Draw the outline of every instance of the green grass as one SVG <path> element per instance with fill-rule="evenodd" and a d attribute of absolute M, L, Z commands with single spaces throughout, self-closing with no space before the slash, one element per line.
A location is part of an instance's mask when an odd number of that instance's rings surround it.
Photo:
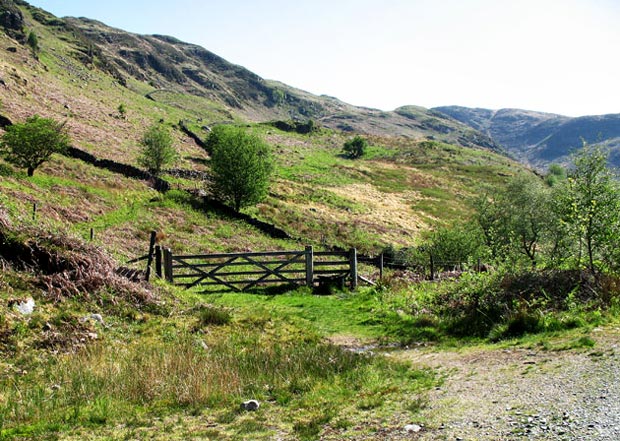
<path fill-rule="evenodd" d="M 272 315 L 289 319 L 301 326 L 307 326 L 324 336 L 352 335 L 359 338 L 374 339 L 383 336 L 383 328 L 380 323 L 375 323 L 374 309 L 377 304 L 376 299 L 368 295 L 347 292 L 345 291 L 334 295 L 324 296 L 315 296 L 308 290 L 303 288 L 281 295 L 231 294 L 210 294 L 208 298 L 214 304 L 237 308 L 258 315 Z"/>
<path fill-rule="evenodd" d="M 22 436 L 50 436 L 55 432 L 65 433 L 90 428 L 105 432 L 121 424 L 131 424 L 132 420 L 200 413 L 210 410 L 238 408 L 240 401 L 251 398 L 260 400 L 264 404 L 255 416 L 246 418 L 236 413 L 220 414 L 219 425 L 222 430 L 235 430 L 239 435 L 268 431 L 285 423 L 287 415 L 292 415 L 294 431 L 302 438 L 313 437 L 350 405 L 351 400 L 359 394 L 366 396 L 362 410 L 381 410 L 384 403 L 405 394 L 418 393 L 438 383 L 433 373 L 413 370 L 409 365 L 376 357 L 356 354 L 324 342 L 306 326 L 300 326 L 279 316 L 235 314 L 236 324 L 226 320 L 213 323 L 211 313 L 206 321 L 204 312 L 213 308 L 197 308 L 198 316 L 184 314 L 182 321 L 153 317 L 132 340 L 119 341 L 112 330 L 107 337 L 115 344 L 94 344 L 84 351 L 52 358 L 22 376 L 0 379 L 0 432 L 3 437 Z M 135 333 L 139 328 L 130 323 L 116 322 L 115 327 L 120 326 Z M 155 337 L 166 329 L 163 339 Z"/>

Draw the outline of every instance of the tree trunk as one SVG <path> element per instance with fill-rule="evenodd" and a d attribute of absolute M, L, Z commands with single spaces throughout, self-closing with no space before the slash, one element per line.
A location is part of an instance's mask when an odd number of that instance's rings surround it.
<path fill-rule="evenodd" d="M 31 167 L 28 167 L 27 170 L 27 175 L 30 177 L 32 177 L 34 173 L 35 169 L 36 168 Z"/>

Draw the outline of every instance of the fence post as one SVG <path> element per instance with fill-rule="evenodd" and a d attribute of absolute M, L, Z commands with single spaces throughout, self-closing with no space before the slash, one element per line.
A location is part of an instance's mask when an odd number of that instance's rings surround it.
<path fill-rule="evenodd" d="M 162 276 L 162 255 L 161 246 L 156 244 L 155 249 L 155 268 L 157 277 L 161 278 Z"/>
<path fill-rule="evenodd" d="M 152 231 L 150 237 L 148 256 L 147 262 L 146 275 L 145 279 L 146 279 L 147 283 L 150 279 L 151 268 L 153 259 L 155 242 L 156 242 L 156 235 L 157 235 L 156 231 Z"/>
<path fill-rule="evenodd" d="M 171 283 L 173 283 L 172 259 L 172 253 L 170 249 L 168 248 L 164 248 L 163 251 L 164 272 L 164 276 L 165 280 Z"/>
<path fill-rule="evenodd" d="M 37 207 L 37 203 L 35 202 L 33 203 L 32 218 L 34 220 L 36 220 Z"/>
<path fill-rule="evenodd" d="M 314 265 L 313 258 L 314 260 L 313 250 L 313 246 L 306 246 L 305 251 L 305 256 L 306 278 L 306 285 L 309 287 L 313 287 L 314 275 Z"/>
<path fill-rule="evenodd" d="M 94 230 L 91 226 L 90 231 L 90 241 L 92 242 L 94 239 Z"/>
<path fill-rule="evenodd" d="M 355 248 L 350 249 L 350 257 L 349 255 L 350 265 L 351 287 L 352 290 L 355 290 L 357 287 L 358 276 L 357 267 L 357 252 Z"/>
<path fill-rule="evenodd" d="M 379 279 L 381 280 L 383 279 L 384 261 L 384 254 L 382 253 L 378 256 L 379 270 Z"/>

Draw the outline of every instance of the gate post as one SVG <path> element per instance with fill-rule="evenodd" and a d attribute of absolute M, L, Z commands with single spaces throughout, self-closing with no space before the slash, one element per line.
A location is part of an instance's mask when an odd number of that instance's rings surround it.
<path fill-rule="evenodd" d="M 155 249 L 155 268 L 157 277 L 162 278 L 162 255 L 161 246 L 156 244 Z"/>
<path fill-rule="evenodd" d="M 156 241 L 156 235 L 157 235 L 156 231 L 152 231 L 150 237 L 147 264 L 146 270 L 146 274 L 145 278 L 147 282 L 149 281 L 151 272 L 151 268 L 154 254 L 154 249 Z"/>
<path fill-rule="evenodd" d="M 313 246 L 305 246 L 305 258 L 306 280 L 306 286 L 313 288 L 314 270 L 314 265 L 313 261 L 314 257 L 313 252 Z"/>
<path fill-rule="evenodd" d="M 349 255 L 350 265 L 351 288 L 354 291 L 357 287 L 358 278 L 357 263 L 357 252 L 355 248 L 352 248 Z"/>
<path fill-rule="evenodd" d="M 170 249 L 168 248 L 164 248 L 163 252 L 164 268 L 164 277 L 167 282 L 173 283 L 172 258 L 172 253 Z"/>

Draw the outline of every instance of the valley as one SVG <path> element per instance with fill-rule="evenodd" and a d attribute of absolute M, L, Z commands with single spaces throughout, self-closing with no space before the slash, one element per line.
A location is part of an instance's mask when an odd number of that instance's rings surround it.
<path fill-rule="evenodd" d="M 386 111 L 350 105 L 330 96 L 318 96 L 259 76 L 201 47 L 164 35 L 136 35 L 88 18 L 59 18 L 22 0 L 0 0 L 0 361 L 0 439 L 293 439 L 615 439 L 617 432 L 613 403 L 617 401 L 618 256 L 614 248 L 618 190 L 607 164 L 617 162 L 617 114 L 573 119 L 531 111 L 471 109 L 453 106 L 431 109 L 409 105 Z M 181 254 L 299 250 L 311 245 L 317 252 L 356 249 L 360 256 L 385 257 L 384 274 L 361 260 L 358 289 L 296 285 L 259 286 L 243 293 L 198 286 L 186 289 L 156 277 L 143 281 L 146 261 L 131 262 L 147 253 L 152 232 L 157 232 L 157 244 Z M 214 192 L 214 149 L 224 149 L 215 135 L 221 125 L 265 143 L 270 160 L 268 190 L 260 202 L 233 207 Z M 60 122 L 73 147 L 53 154 L 30 175 L 11 157 L 5 135 L 35 115 Z M 151 126 L 169 132 L 176 159 L 156 173 L 142 165 L 145 134 Z M 584 168 L 596 169 L 596 197 L 585 200 L 571 182 L 583 183 Z M 581 217 L 568 207 L 579 207 L 598 222 L 587 242 Z M 351 157 L 342 147 L 357 136 L 365 142 L 360 157 Z M 579 156 L 568 155 L 579 136 L 592 145 Z M 547 174 L 549 163 L 570 165 Z M 259 408 L 244 407 L 248 400 L 257 400 Z"/>

